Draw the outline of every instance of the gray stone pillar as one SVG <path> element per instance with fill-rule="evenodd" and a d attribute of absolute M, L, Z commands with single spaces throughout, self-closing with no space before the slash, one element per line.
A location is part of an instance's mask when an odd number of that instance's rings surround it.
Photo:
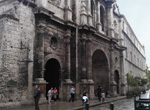
<path fill-rule="evenodd" d="M 81 18 L 80 21 L 81 19 L 80 24 L 83 25 L 87 25 L 87 14 L 86 7 L 85 0 L 82 0 L 81 3 L 81 13 L 80 16 Z"/>
<path fill-rule="evenodd" d="M 37 29 L 36 37 L 38 37 L 39 38 L 37 42 L 36 49 L 36 50 L 37 60 L 36 58 L 37 62 L 36 61 L 37 65 L 36 63 L 37 68 L 35 70 L 35 78 L 43 78 L 44 76 L 44 33 L 46 25 L 45 27 L 45 25 L 41 23 L 42 24 L 38 24 L 40 25 L 36 27 L 40 27 Z"/>
<path fill-rule="evenodd" d="M 88 24 L 89 26 L 93 26 L 93 16 L 91 14 L 92 11 L 95 11 L 93 10 L 91 10 L 91 0 L 88 0 L 87 6 L 87 10 L 88 20 Z"/>
<path fill-rule="evenodd" d="M 44 45 L 45 29 L 46 25 L 43 23 L 39 23 L 38 27 L 37 25 L 37 29 L 36 32 L 37 30 L 36 37 L 37 37 L 39 38 L 37 42 L 36 49 L 36 53 L 37 57 L 36 61 L 37 59 L 36 66 L 37 66 L 35 70 L 35 82 L 34 80 L 33 84 L 38 85 L 40 85 L 42 87 L 43 91 L 46 91 L 43 89 L 45 89 L 45 85 L 48 83 L 44 80 Z M 41 103 L 46 102 L 45 95 L 44 96 L 45 92 L 44 92 L 43 92 L 41 96 L 42 100 L 41 98 Z"/>
<path fill-rule="evenodd" d="M 92 75 L 92 58 L 91 45 L 91 41 L 90 36 L 92 35 L 89 35 L 89 37 L 87 41 L 86 53 L 87 55 L 86 56 L 87 64 L 86 62 L 87 66 L 86 64 L 87 70 L 87 75 L 89 90 L 89 97 L 90 99 L 94 99 L 95 98 L 94 91 L 94 83 Z"/>
<path fill-rule="evenodd" d="M 70 8 L 71 6 L 70 7 L 71 3 L 70 4 L 71 0 L 67 0 L 65 10 L 65 20 L 68 21 L 72 21 L 72 9 Z"/>
<path fill-rule="evenodd" d="M 114 80 L 114 63 L 115 65 L 114 58 L 114 50 L 113 43 L 111 44 L 110 55 L 110 92 L 112 96 L 117 96 L 116 86 L 117 86 L 116 82 Z"/>
<path fill-rule="evenodd" d="M 120 54 L 120 66 L 122 67 L 120 67 L 121 81 L 121 86 L 120 84 L 121 88 L 121 95 L 125 95 L 126 94 L 125 87 L 125 79 L 124 66 L 124 60 L 123 51 L 121 51 Z"/>
<path fill-rule="evenodd" d="M 71 72 L 70 74 L 71 70 L 71 62 L 70 49 L 70 43 L 71 31 L 72 30 L 68 29 L 66 31 L 65 37 L 64 35 L 65 39 L 64 37 L 65 41 L 65 65 L 66 79 L 65 78 L 66 82 L 72 83 L 71 79 L 70 81 L 70 76 Z"/>
<path fill-rule="evenodd" d="M 114 38 L 115 37 L 114 33 L 113 24 L 113 8 L 112 4 L 109 4 L 107 7 L 107 15 L 108 19 L 107 17 L 108 21 L 108 36 Z"/>
<path fill-rule="evenodd" d="M 100 2 L 98 2 L 98 6 L 97 19 L 97 24 L 98 32 L 101 32 L 102 28 L 101 26 L 100 15 Z"/>
<path fill-rule="evenodd" d="M 119 23 L 119 38 L 120 36 L 119 41 L 119 45 L 124 46 L 124 41 L 123 43 L 124 39 L 122 32 L 124 24 L 123 22 L 123 18 L 124 17 L 120 18 Z"/>
<path fill-rule="evenodd" d="M 92 58 L 91 45 L 91 39 L 89 37 L 87 41 L 86 52 L 86 56 L 87 64 L 86 62 L 87 72 L 87 77 L 88 79 L 92 79 Z"/>
<path fill-rule="evenodd" d="M 83 80 L 87 79 L 87 75 L 86 71 L 87 73 L 86 62 L 86 41 L 87 37 L 86 39 L 86 34 L 82 34 L 81 39 L 80 39 L 82 44 L 80 45 L 82 45 L 81 49 L 82 47 L 81 54 L 81 58 L 82 68 L 81 72 L 82 70 L 81 78 L 82 80 L 85 79 Z M 84 82 L 85 82 L 85 81 L 84 80 Z"/>

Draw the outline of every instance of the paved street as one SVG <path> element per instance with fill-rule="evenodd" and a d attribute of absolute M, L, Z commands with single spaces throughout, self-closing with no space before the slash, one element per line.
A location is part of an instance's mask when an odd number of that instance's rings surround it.
<path fill-rule="evenodd" d="M 83 106 L 82 105 L 82 101 L 80 100 L 73 102 L 68 103 L 70 102 L 60 101 L 59 103 L 59 100 L 56 104 L 52 103 L 51 105 L 47 104 L 44 104 L 40 105 L 40 110 L 81 110 L 85 107 Z M 21 108 L 13 109 L 9 109 L 3 108 L 5 109 L 0 108 L 0 110 L 34 110 L 34 105 L 30 106 L 26 106 Z M 109 103 L 116 100 L 121 100 L 125 98 L 126 97 L 118 96 L 120 97 L 116 97 L 108 98 L 106 99 L 105 103 Z M 103 103 L 101 103 L 97 100 L 89 100 L 90 107 L 91 106 L 95 106 L 101 104 Z"/>
<path fill-rule="evenodd" d="M 132 99 L 125 99 L 117 101 L 114 102 L 114 110 L 134 110 L 134 98 L 130 98 Z M 110 110 L 110 106 L 109 108 L 110 105 L 108 104 L 104 104 L 102 105 L 90 108 L 90 110 Z M 146 94 L 142 95 L 141 94 L 141 98 L 149 98 L 149 93 L 147 90 Z"/>
<path fill-rule="evenodd" d="M 124 97 L 115 97 L 113 98 L 107 98 L 105 104 L 99 103 L 98 100 L 90 100 L 89 102 L 90 106 L 92 106 L 94 107 L 90 107 L 90 109 L 88 110 L 110 110 L 109 106 L 110 102 L 113 102 L 114 104 L 114 110 L 134 110 L 134 100 L 133 98 L 129 99 L 127 99 Z M 40 105 L 40 110 L 81 110 L 85 107 L 83 106 L 81 106 L 81 101 L 76 101 L 72 103 L 73 102 L 68 103 L 70 102 L 65 102 L 59 101 L 61 102 L 57 102 L 57 104 L 53 104 L 49 105 L 50 104 L 44 104 Z M 27 106 L 25 107 L 24 107 L 16 109 L 1 109 L 4 110 L 34 110 L 34 106 Z M 146 92 L 146 94 L 144 94 L 140 97 L 144 98 L 148 98 L 149 96 L 149 92 Z"/>
<path fill-rule="evenodd" d="M 125 99 L 114 102 L 114 110 L 134 110 L 134 99 L 133 98 L 131 99 Z M 109 105 L 110 104 L 106 104 L 99 106 L 90 108 L 90 110 L 110 110 Z"/>

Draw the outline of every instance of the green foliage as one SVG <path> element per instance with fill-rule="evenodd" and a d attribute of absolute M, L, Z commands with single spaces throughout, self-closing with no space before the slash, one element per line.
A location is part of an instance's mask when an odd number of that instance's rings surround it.
<path fill-rule="evenodd" d="M 127 82 L 128 86 L 135 87 L 139 86 L 143 86 L 148 83 L 148 79 L 141 78 L 139 77 L 135 77 L 128 73 L 126 74 L 127 78 Z"/>
<path fill-rule="evenodd" d="M 147 66 L 145 71 L 148 81 L 149 83 L 150 81 L 150 71 L 148 66 Z"/>
<path fill-rule="evenodd" d="M 135 78 L 131 75 L 127 73 L 127 81 L 128 85 L 132 87 L 136 87 L 139 86 L 139 83 L 138 79 Z"/>
<path fill-rule="evenodd" d="M 148 83 L 148 79 L 146 79 L 142 78 L 141 81 L 141 86 L 143 86 Z"/>
<path fill-rule="evenodd" d="M 140 93 L 140 91 L 128 91 L 126 94 L 126 95 L 131 97 L 136 96 L 138 96 Z"/>

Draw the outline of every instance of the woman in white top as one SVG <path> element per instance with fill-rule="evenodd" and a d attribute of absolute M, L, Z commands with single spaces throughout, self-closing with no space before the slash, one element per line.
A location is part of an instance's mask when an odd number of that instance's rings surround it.
<path fill-rule="evenodd" d="M 51 102 L 51 100 L 53 92 L 53 88 L 51 88 L 48 92 L 48 101 L 49 105 Z"/>

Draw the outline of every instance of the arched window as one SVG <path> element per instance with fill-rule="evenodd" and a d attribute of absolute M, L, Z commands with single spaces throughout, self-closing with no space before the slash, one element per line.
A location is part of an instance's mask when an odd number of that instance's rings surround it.
<path fill-rule="evenodd" d="M 105 23 L 104 25 L 105 20 L 104 22 L 105 15 L 105 12 L 103 7 L 101 5 L 100 7 L 100 19 L 102 26 L 102 31 L 104 31 L 104 27 Z"/>

